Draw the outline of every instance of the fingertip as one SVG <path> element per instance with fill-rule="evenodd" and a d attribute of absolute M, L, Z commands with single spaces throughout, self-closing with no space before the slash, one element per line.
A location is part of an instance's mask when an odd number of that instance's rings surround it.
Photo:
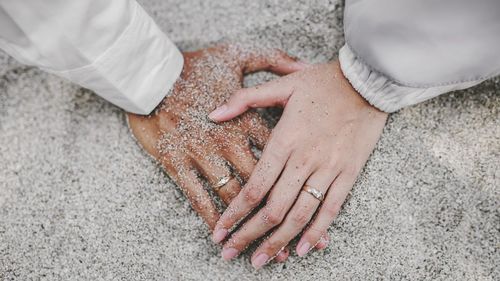
<path fill-rule="evenodd" d="M 239 253 L 239 251 L 237 249 L 233 248 L 224 248 L 221 254 L 223 259 L 226 261 L 228 261 L 236 257 Z"/>
<path fill-rule="evenodd" d="M 214 121 L 218 122 L 222 121 L 222 119 L 228 110 L 228 106 L 225 104 L 221 106 L 220 106 L 214 110 L 210 113 L 209 112 L 208 118 L 209 118 Z"/>
<path fill-rule="evenodd" d="M 212 236 L 212 239 L 214 243 L 218 244 L 224 240 L 228 233 L 228 230 L 224 228 L 220 228 L 222 229 L 215 229 L 215 230 Z"/>
<path fill-rule="evenodd" d="M 321 239 L 315 246 L 315 247 L 317 250 L 321 250 L 327 247 L 328 243 L 327 241 L 322 238 Z"/>
<path fill-rule="evenodd" d="M 228 104 L 225 104 L 217 108 L 208 115 L 208 118 L 215 122 L 222 122 L 230 120 L 240 115 L 246 111 L 249 108 L 244 105 L 239 105 L 233 104 L 232 105 L 230 101 Z"/>
<path fill-rule="evenodd" d="M 284 262 L 288 259 L 289 255 L 289 251 L 288 248 L 286 248 L 284 249 L 278 253 L 278 254 L 275 259 L 276 262 Z"/>
<path fill-rule="evenodd" d="M 324 234 L 324 235 L 320 237 L 320 238 L 317 242 L 315 246 L 315 247 L 317 250 L 321 250 L 325 249 L 328 245 L 329 243 L 329 236 L 328 234 Z"/>
<path fill-rule="evenodd" d="M 258 270 L 261 268 L 270 261 L 270 257 L 265 253 L 261 253 L 252 258 L 251 263 L 253 267 L 257 270 Z"/>
<path fill-rule="evenodd" d="M 297 254 L 299 257 L 303 257 L 304 256 L 310 251 L 311 247 L 310 243 L 307 241 L 301 241 L 303 242 L 299 242 L 296 249 Z"/>

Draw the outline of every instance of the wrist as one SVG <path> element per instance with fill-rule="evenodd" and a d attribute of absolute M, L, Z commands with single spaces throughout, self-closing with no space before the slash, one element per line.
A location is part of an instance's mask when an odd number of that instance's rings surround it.
<path fill-rule="evenodd" d="M 364 98 L 353 86 L 344 74 L 341 67 L 339 60 L 336 60 L 330 63 L 334 69 L 334 79 L 338 80 L 339 91 L 347 94 L 351 102 L 355 107 L 355 108 L 360 109 L 369 110 L 377 113 L 377 115 L 383 116 L 387 117 L 388 113 L 381 110 L 369 103 L 369 101 Z"/>

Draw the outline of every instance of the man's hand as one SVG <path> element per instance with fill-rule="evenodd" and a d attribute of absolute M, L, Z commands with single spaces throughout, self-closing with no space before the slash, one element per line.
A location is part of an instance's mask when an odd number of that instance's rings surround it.
<path fill-rule="evenodd" d="M 227 205 L 241 190 L 241 183 L 234 175 L 244 182 L 248 179 L 256 164 L 256 160 L 251 150 L 251 141 L 259 148 L 263 147 L 269 135 L 269 128 L 256 112 L 248 112 L 229 122 L 218 125 L 208 120 L 207 114 L 228 99 L 230 95 L 242 87 L 243 74 L 254 71 L 268 70 L 278 74 L 287 74 L 303 69 L 306 65 L 296 61 L 279 50 L 264 50 L 255 48 L 245 49 L 240 46 L 222 46 L 193 52 L 184 53 L 185 64 L 181 76 L 175 84 L 171 94 L 165 98 L 155 111 L 147 117 L 128 113 L 129 125 L 135 137 L 145 150 L 162 164 L 169 176 L 182 188 L 196 212 L 202 216 L 212 230 L 219 217 L 219 213 L 203 184 L 200 174 Z M 221 188 L 213 188 L 221 184 Z M 228 183 L 222 184 L 229 179 Z"/>

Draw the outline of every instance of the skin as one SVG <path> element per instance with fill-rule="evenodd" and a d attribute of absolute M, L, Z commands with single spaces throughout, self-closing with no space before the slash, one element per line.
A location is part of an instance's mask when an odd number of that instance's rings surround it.
<path fill-rule="evenodd" d="M 220 178 L 231 174 L 231 167 L 243 182 L 247 181 L 258 160 L 251 151 L 251 143 L 262 149 L 269 136 L 270 132 L 266 124 L 256 112 L 248 112 L 224 124 L 215 124 L 205 117 L 219 104 L 227 100 L 231 94 L 241 88 L 244 74 L 257 71 L 265 70 L 280 74 L 288 74 L 302 69 L 306 66 L 278 50 L 244 49 L 239 46 L 230 46 L 226 45 L 192 52 L 184 52 L 184 68 L 170 95 L 165 98 L 154 112 L 147 116 L 128 113 L 127 118 L 130 128 L 138 143 L 161 164 L 169 176 L 181 187 L 195 210 L 205 221 L 212 230 L 220 215 L 211 197 L 203 185 L 203 181 L 207 181 L 210 186 L 214 186 Z M 234 178 L 215 192 L 225 204 L 229 204 L 241 190 L 240 180 Z M 276 261 L 284 261 L 288 256 L 289 250 L 285 249 L 277 255 Z"/>
<path fill-rule="evenodd" d="M 213 236 L 216 242 L 225 241 L 222 253 L 223 258 L 231 260 L 257 239 L 271 233 L 252 255 L 252 265 L 258 269 L 271 260 L 273 256 L 296 236 L 302 234 L 296 249 L 299 256 L 304 256 L 314 245 L 323 244 L 329 227 L 338 214 L 359 173 L 373 150 L 381 134 L 387 118 L 387 113 L 382 112 L 370 105 L 360 96 L 343 75 L 339 63 L 335 62 L 313 66 L 254 88 L 242 89 L 236 92 L 229 101 L 210 114 L 210 118 L 218 122 L 232 119 L 251 108 L 262 107 L 284 107 L 284 112 L 273 132 L 254 171 L 242 192 L 234 199 L 218 221 Z M 306 184 L 322 192 L 326 196 L 322 203 L 310 194 L 301 189 Z M 230 236 L 228 231 L 253 211 L 252 215 Z"/>

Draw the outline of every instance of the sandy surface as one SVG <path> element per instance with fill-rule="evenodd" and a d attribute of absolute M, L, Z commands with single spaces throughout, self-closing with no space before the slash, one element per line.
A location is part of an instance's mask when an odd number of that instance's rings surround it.
<path fill-rule="evenodd" d="M 230 263 L 221 260 L 218 247 L 211 243 L 206 227 L 191 209 L 181 193 L 168 178 L 136 145 L 128 133 L 123 112 L 85 90 L 35 69 L 21 66 L 1 53 L 0 67 L 0 280 L 89 280 L 112 279 L 145 280 L 325 280 L 342 279 L 362 280 L 385 279 L 498 280 L 500 276 L 499 152 L 500 148 L 500 79 L 491 80 L 472 89 L 447 95 L 391 115 L 383 136 L 356 185 L 339 218 L 330 230 L 332 242 L 328 249 L 302 258 L 292 256 L 286 264 L 274 264 L 258 272 L 251 269 L 248 253 Z M 334 58 L 343 41 L 341 21 L 342 7 L 334 1 L 261 1 L 145 0 L 141 1 L 163 29 L 183 48 L 198 48 L 223 38 L 253 37 L 260 42 L 271 42 L 309 61 L 318 62 Z M 257 74 L 248 83 L 255 83 L 267 77 Z"/>

